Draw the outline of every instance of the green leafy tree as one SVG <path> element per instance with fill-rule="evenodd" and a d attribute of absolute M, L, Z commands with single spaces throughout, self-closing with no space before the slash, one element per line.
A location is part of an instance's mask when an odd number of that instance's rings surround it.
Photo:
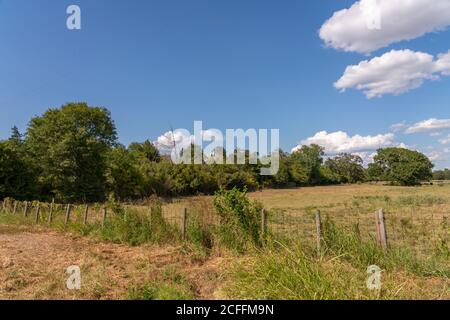
<path fill-rule="evenodd" d="M 439 170 L 434 172 L 433 175 L 433 179 L 436 180 L 450 180 L 450 171 L 449 169 L 445 169 L 443 170 Z"/>
<path fill-rule="evenodd" d="M 367 179 L 370 181 L 386 181 L 390 179 L 386 177 L 386 173 L 384 169 L 377 163 L 370 163 L 368 166 L 367 170 L 366 168 Z"/>
<path fill-rule="evenodd" d="M 291 166 L 291 173 L 294 180 L 297 184 L 304 185 L 312 185 L 320 183 L 322 181 L 320 171 L 321 173 L 321 167 L 323 163 L 324 149 L 323 147 L 314 144 L 309 146 L 304 145 L 298 150 L 294 152 L 291 156 L 292 165 Z"/>
<path fill-rule="evenodd" d="M 161 160 L 161 156 L 159 151 L 155 146 L 155 145 L 148 140 L 144 141 L 146 142 L 140 143 L 134 142 L 129 145 L 128 150 L 132 152 L 140 154 L 148 160 L 152 162 L 160 162 Z"/>
<path fill-rule="evenodd" d="M 284 187 L 289 186 L 290 182 L 291 184 L 292 179 L 290 171 L 291 163 L 291 159 L 289 155 L 281 150 L 279 150 L 279 169 L 277 173 L 272 177 L 272 185 L 275 187 Z"/>
<path fill-rule="evenodd" d="M 0 143 L 0 198 L 10 197 L 19 200 L 26 200 L 31 199 L 36 196 L 36 192 L 35 188 L 34 173 L 22 155 L 23 155 L 19 150 L 12 148 L 10 143 L 4 141 Z"/>
<path fill-rule="evenodd" d="M 137 155 L 128 151 L 124 146 L 118 146 L 110 151 L 108 155 L 107 177 L 108 187 L 109 190 L 116 201 L 122 201 L 130 199 L 142 198 L 145 196 L 144 191 L 144 179 L 139 168 Z"/>
<path fill-rule="evenodd" d="M 423 154 L 417 151 L 414 151 L 402 148 L 387 148 L 383 149 L 380 149 L 374 159 L 375 165 L 382 174 L 382 177 L 391 182 L 406 186 L 411 186 L 418 185 L 424 181 L 430 181 L 432 178 L 432 173 L 433 165 L 429 159 Z"/>
<path fill-rule="evenodd" d="M 110 148 L 115 145 L 117 140 L 115 126 L 108 110 L 100 107 L 90 107 L 85 103 L 70 103 L 58 109 L 50 109 L 41 116 L 33 118 L 30 122 L 26 135 L 25 143 L 32 159 L 34 167 L 38 170 L 38 179 L 41 189 L 41 194 L 45 196 L 56 196 L 59 201 L 99 201 L 104 199 L 106 182 L 106 156 Z"/>
<path fill-rule="evenodd" d="M 35 180 L 35 172 L 33 168 L 24 146 L 23 135 L 19 132 L 18 128 L 14 126 L 10 137 L 8 140 L 0 142 L 0 198 L 7 197 L 11 197 L 20 200 L 31 200 L 38 197 Z"/>
<path fill-rule="evenodd" d="M 338 183 L 355 183 L 360 182 L 365 180 L 365 171 L 363 165 L 363 159 L 357 155 L 347 154 L 343 153 L 332 158 L 327 159 L 325 163 L 325 167 L 327 167 L 334 176 Z"/>

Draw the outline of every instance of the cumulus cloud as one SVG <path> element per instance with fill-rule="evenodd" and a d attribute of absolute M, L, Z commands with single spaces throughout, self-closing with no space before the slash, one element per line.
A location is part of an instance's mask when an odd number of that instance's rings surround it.
<path fill-rule="evenodd" d="M 438 59 L 436 63 L 436 68 L 437 72 L 441 72 L 443 76 L 450 76 L 450 51 L 444 54 L 440 54 L 438 55 Z"/>
<path fill-rule="evenodd" d="M 356 152 L 352 154 L 359 156 L 363 161 L 363 164 L 366 165 L 367 165 L 374 162 L 374 158 L 377 154 L 377 152 Z"/>
<path fill-rule="evenodd" d="M 405 133 L 407 134 L 426 133 L 433 133 L 444 130 L 449 129 L 450 129 L 450 119 L 437 119 L 433 118 L 431 119 L 425 120 L 414 124 L 406 129 Z"/>
<path fill-rule="evenodd" d="M 190 146 L 190 145 L 194 140 L 192 136 L 181 131 L 173 131 L 175 132 L 170 131 L 165 133 L 157 138 L 154 144 L 162 154 L 170 154 L 174 148 L 181 150 Z"/>
<path fill-rule="evenodd" d="M 330 155 L 342 153 L 360 153 L 374 151 L 380 148 L 394 146 L 398 146 L 399 144 L 395 142 L 395 137 L 392 133 L 376 135 L 377 136 L 364 136 L 358 135 L 350 136 L 345 132 L 340 131 L 331 133 L 325 131 L 317 132 L 314 136 L 301 141 L 300 145 L 292 150 L 294 152 L 302 147 L 302 145 L 309 145 L 316 144 L 325 148 L 325 152 Z"/>
<path fill-rule="evenodd" d="M 334 85 L 334 87 L 343 91 L 352 88 L 363 91 L 367 98 L 371 98 L 380 97 L 386 94 L 391 94 L 398 95 L 420 87 L 425 80 L 438 80 L 440 75 L 450 75 L 450 52 L 445 54 L 439 55 L 437 60 L 430 54 L 408 50 L 393 50 L 378 57 L 363 61 L 356 65 L 348 66 L 343 75 Z"/>
<path fill-rule="evenodd" d="M 195 136 L 190 133 L 186 130 L 179 129 L 174 131 L 169 131 L 158 137 L 154 144 L 162 154 L 170 155 L 172 151 L 175 147 L 177 152 L 180 152 L 181 150 L 189 148 L 191 144 L 195 143 Z M 202 138 L 206 143 L 214 141 L 220 142 L 224 140 L 219 130 L 214 129 L 208 130 L 202 130 Z M 203 151 L 208 154 L 208 152 L 211 152 L 209 144 Z"/>
<path fill-rule="evenodd" d="M 376 50 L 401 41 L 414 39 L 429 33 L 443 30 L 450 25 L 450 0 L 363 0 L 355 2 L 350 8 L 335 12 L 331 18 L 324 23 L 318 34 L 327 46 L 340 50 L 368 54 Z"/>

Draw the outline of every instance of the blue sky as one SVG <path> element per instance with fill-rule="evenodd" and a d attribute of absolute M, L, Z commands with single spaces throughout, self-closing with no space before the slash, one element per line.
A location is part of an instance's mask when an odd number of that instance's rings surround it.
<path fill-rule="evenodd" d="M 432 157 L 438 168 L 450 166 L 450 144 L 444 143 L 450 132 L 449 118 L 450 78 L 436 72 L 434 80 L 425 80 L 421 86 L 402 93 L 383 92 L 379 97 L 368 99 L 362 91 L 348 85 L 344 93 L 332 85 L 344 75 L 345 67 L 382 56 L 392 50 L 428 53 L 436 59 L 450 50 L 450 32 L 446 29 L 416 37 L 408 41 L 399 41 L 366 53 L 327 46 L 318 31 L 336 11 L 351 7 L 356 1 L 240 0 L 129 0 L 0 0 L 0 139 L 7 138 L 14 124 L 24 131 L 31 116 L 42 114 L 48 107 L 57 107 L 72 101 L 86 101 L 91 105 L 109 107 L 116 123 L 121 143 L 127 144 L 132 141 L 155 140 L 172 127 L 192 129 L 194 120 L 203 120 L 205 128 L 279 128 L 282 149 L 289 151 L 301 142 L 316 141 L 321 137 L 335 150 L 359 152 L 369 156 L 378 140 L 380 146 L 402 144 L 426 153 Z M 66 8 L 73 3 L 81 7 L 83 29 L 70 31 L 66 27 Z M 361 70 L 358 76 L 365 77 L 367 70 Z M 390 126 L 403 123 L 395 131 Z M 338 145 L 351 145 L 347 148 L 338 149 Z M 346 134 L 328 135 L 341 131 Z M 324 130 L 328 134 L 316 135 Z"/>

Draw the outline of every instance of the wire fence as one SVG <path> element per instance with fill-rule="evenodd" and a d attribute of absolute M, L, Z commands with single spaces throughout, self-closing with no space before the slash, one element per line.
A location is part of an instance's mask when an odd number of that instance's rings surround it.
<path fill-rule="evenodd" d="M 399 212 L 391 212 L 389 211 L 384 213 L 384 226 L 385 224 L 387 242 L 390 247 L 406 247 L 418 254 L 426 256 L 432 254 L 442 248 L 447 248 L 450 243 L 450 213 L 435 213 L 419 214 Z M 277 210 L 268 216 L 268 228 L 271 233 L 281 237 L 303 238 L 313 242 L 317 237 L 316 214 L 310 212 L 298 213 L 286 212 L 281 210 Z M 349 233 L 354 233 L 363 241 L 378 241 L 377 219 L 376 215 L 379 211 L 367 213 L 356 212 L 351 212 L 344 214 L 328 213 L 326 210 L 321 212 L 321 216 L 322 222 L 328 219 L 330 220 L 341 229 Z"/>
<path fill-rule="evenodd" d="M 5 200 L 0 202 L 1 213 L 9 213 L 13 215 L 20 215 L 33 221 L 37 224 L 45 223 L 59 225 L 57 224 L 79 223 L 84 224 L 91 223 L 103 223 L 107 217 L 107 212 L 105 207 L 99 204 L 87 205 L 58 204 L 56 203 L 45 203 L 33 201 L 33 202 L 9 200 Z"/>
<path fill-rule="evenodd" d="M 387 243 L 389 247 L 406 247 L 421 255 L 427 256 L 442 248 L 448 249 L 450 242 L 450 213 L 440 213 L 427 211 L 423 214 L 418 214 L 413 210 L 389 211 L 384 212 L 383 223 Z M 0 203 L 1 213 L 8 213 L 14 215 L 22 215 L 37 224 L 53 224 L 66 225 L 70 223 L 89 224 L 105 224 L 112 215 L 112 211 L 100 204 L 78 205 L 32 202 L 24 202 L 8 199 Z M 322 236 L 318 233 L 317 216 L 317 210 L 309 209 L 304 212 L 292 210 L 273 209 L 268 211 L 264 210 L 261 216 L 261 222 L 263 230 L 275 238 L 283 238 L 300 239 L 312 242 L 316 242 Z M 187 225 L 195 221 L 206 226 L 214 226 L 220 224 L 220 218 L 215 212 L 210 201 L 193 201 L 187 204 L 181 201 L 163 205 L 162 210 L 162 216 L 166 222 L 176 227 L 180 232 L 185 233 Z M 323 209 L 320 215 L 322 223 L 329 219 L 342 230 L 355 233 L 363 241 L 380 241 L 379 221 L 374 211 L 370 213 L 350 211 L 346 213 L 327 212 Z M 124 205 L 125 213 L 131 210 L 138 212 L 143 215 L 149 215 L 151 211 L 150 206 Z"/>

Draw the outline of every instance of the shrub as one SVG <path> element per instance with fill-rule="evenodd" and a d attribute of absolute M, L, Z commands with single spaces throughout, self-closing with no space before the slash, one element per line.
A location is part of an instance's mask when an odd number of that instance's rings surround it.
<path fill-rule="evenodd" d="M 249 245 L 260 246 L 262 243 L 260 223 L 260 214 L 263 206 L 257 202 L 251 202 L 248 198 L 246 188 L 242 191 L 234 188 L 229 191 L 221 190 L 217 192 L 214 201 L 214 206 L 220 218 L 220 223 L 218 227 L 218 236 L 221 242 L 226 245 L 241 252 L 249 248 Z"/>

